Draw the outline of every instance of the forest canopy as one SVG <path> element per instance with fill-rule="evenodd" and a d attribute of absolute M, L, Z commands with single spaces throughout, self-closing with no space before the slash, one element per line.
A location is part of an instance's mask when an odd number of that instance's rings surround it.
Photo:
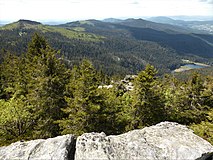
<path fill-rule="evenodd" d="M 0 68 L 0 144 L 5 145 L 20 140 L 28 140 L 40 138 L 47 138 L 65 134 L 72 134 L 79 135 L 86 132 L 104 132 L 107 134 L 120 134 L 133 129 L 138 129 L 158 123 L 162 121 L 171 121 L 186 125 L 193 129 L 195 133 L 204 138 L 213 144 L 213 76 L 201 76 L 197 73 L 193 73 L 188 80 L 183 81 L 178 79 L 171 75 L 165 75 L 163 77 L 158 77 L 156 68 L 149 64 L 133 78 L 128 79 L 128 85 L 132 84 L 134 89 L 128 89 L 127 84 L 123 81 L 108 76 L 97 70 L 89 60 L 84 59 L 80 64 L 69 67 L 65 64 L 63 58 L 59 58 L 60 53 L 52 48 L 42 36 L 35 34 L 30 42 L 26 53 L 17 56 L 6 51 L 2 52 Z"/>

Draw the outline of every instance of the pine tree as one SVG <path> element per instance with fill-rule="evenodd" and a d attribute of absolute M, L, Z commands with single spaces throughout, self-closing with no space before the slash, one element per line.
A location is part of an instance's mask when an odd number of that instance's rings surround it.
<path fill-rule="evenodd" d="M 98 75 L 97 77 L 97 72 L 89 61 L 85 60 L 84 60 L 80 66 L 79 68 L 74 67 L 68 87 L 71 95 L 66 98 L 67 101 L 69 106 L 65 109 L 62 110 L 69 116 L 67 118 L 59 121 L 58 122 L 60 126 L 63 131 L 62 132 L 63 134 L 68 133 L 73 133 L 78 135 L 83 133 L 87 131 L 94 131 L 94 127 L 93 123 L 95 123 L 95 118 L 94 120 L 95 114 L 99 111 L 101 103 L 101 96 L 97 93 L 97 89 L 100 82 Z"/>
<path fill-rule="evenodd" d="M 32 61 L 34 58 L 39 57 L 43 55 L 42 51 L 43 51 L 48 47 L 50 46 L 48 44 L 44 37 L 41 36 L 37 33 L 35 33 L 32 38 L 31 43 L 30 41 L 28 45 L 27 58 Z"/>
<path fill-rule="evenodd" d="M 68 107 L 62 110 L 68 115 L 63 119 L 58 121 L 63 134 L 71 133 L 74 134 L 79 135 L 86 132 L 104 132 L 107 134 L 117 134 L 122 133 L 125 129 L 126 124 L 125 118 L 122 113 L 123 113 L 123 107 L 121 102 L 121 98 L 117 96 L 116 87 L 108 89 L 99 87 L 100 84 L 103 83 L 102 78 L 103 78 L 94 68 L 91 62 L 87 60 L 83 60 L 83 61 L 79 67 L 74 67 L 71 72 L 70 82 L 67 87 L 67 95 L 66 99 L 68 103 Z"/>
<path fill-rule="evenodd" d="M 156 70 L 153 66 L 149 65 L 147 65 L 144 71 L 141 71 L 136 79 L 135 84 L 135 88 L 133 94 L 132 116 L 132 118 L 131 129 L 139 128 L 143 128 L 141 127 L 152 125 L 162 121 L 165 117 L 164 101 L 159 92 L 160 87 L 156 78 L 157 71 Z"/>
<path fill-rule="evenodd" d="M 125 132 L 126 131 L 126 127 L 128 123 L 128 115 L 126 112 L 125 107 L 126 103 L 125 102 L 126 98 L 123 94 L 122 96 L 118 95 L 118 91 L 117 86 L 113 86 L 112 88 L 102 88 L 98 89 L 98 93 L 102 98 L 102 99 L 99 111 L 98 112 L 95 116 L 94 119 L 95 124 L 94 128 L 96 132 L 103 132 L 107 134 L 108 135 L 120 134 Z"/>
<path fill-rule="evenodd" d="M 2 90 L 1 98 L 0 103 L 1 110 L 0 117 L 0 138 L 1 144 L 6 144 L 22 139 L 29 139 L 34 124 L 34 120 L 32 114 L 32 105 L 30 105 L 27 96 L 28 91 L 27 84 L 28 84 L 26 76 L 26 68 L 24 59 L 22 57 L 18 57 L 9 53 L 4 57 L 4 60 L 0 67 L 1 69 L 1 80 L 0 82 Z"/>
<path fill-rule="evenodd" d="M 199 74 L 195 73 L 194 73 L 187 83 L 183 83 L 176 80 L 175 79 L 175 83 L 168 82 L 166 86 L 165 84 L 165 89 L 164 91 L 166 103 L 165 103 L 168 115 L 168 120 L 173 121 L 175 121 L 179 123 L 188 125 L 194 123 L 199 123 L 204 120 L 205 120 L 206 114 L 205 112 L 207 111 L 209 107 L 207 103 L 206 104 L 207 101 L 210 97 L 210 92 L 207 91 L 205 85 L 204 87 L 204 82 L 201 78 Z"/>
<path fill-rule="evenodd" d="M 209 96 L 206 95 L 206 96 L 203 95 L 206 89 L 205 85 L 204 87 L 204 82 L 199 74 L 195 72 L 192 76 L 187 85 L 186 90 L 187 97 L 185 103 L 186 101 L 186 105 L 184 105 L 188 108 L 184 108 L 182 114 L 187 114 L 186 116 L 188 120 L 188 122 L 185 120 L 188 124 L 193 123 L 199 123 L 204 120 L 205 120 L 206 115 L 205 110 L 206 112 L 209 108 L 205 103 L 206 99 L 209 99 Z"/>
<path fill-rule="evenodd" d="M 28 53 L 24 56 L 18 57 L 11 54 L 8 54 L 4 60 L 3 64 L 1 66 L 1 88 L 4 88 L 1 92 L 4 92 L 2 96 L 5 100 L 2 101 L 7 108 L 11 110 L 15 106 L 17 112 L 14 112 L 14 118 L 18 116 L 19 112 L 26 111 L 26 114 L 31 116 L 30 117 L 33 122 L 30 126 L 31 128 L 31 135 L 28 133 L 27 137 L 36 138 L 44 138 L 51 137 L 59 135 L 59 126 L 54 122 L 60 119 L 65 115 L 60 108 L 65 108 L 67 104 L 64 98 L 66 86 L 68 82 L 69 76 L 68 71 L 58 58 L 57 59 L 58 53 L 49 46 L 45 39 L 37 34 L 36 33 L 29 44 Z M 7 119 L 7 124 L 13 124 L 12 120 Z M 2 111 L 4 111 L 4 115 L 7 115 L 7 109 Z M 24 134 L 24 132 L 20 132 Z"/>
<path fill-rule="evenodd" d="M 45 40 L 45 39 L 35 34 L 32 41 L 29 45 L 28 52 L 26 56 L 27 68 L 28 85 L 29 89 L 27 97 L 30 102 L 34 107 L 33 109 L 34 115 L 37 120 L 37 123 L 35 127 L 35 132 L 34 134 L 35 138 L 43 138 L 57 136 L 59 133 L 59 128 L 55 121 L 62 118 L 64 114 L 61 110 L 61 108 L 65 108 L 66 104 L 64 97 L 65 91 L 65 87 L 68 82 L 69 76 L 68 71 L 65 67 L 57 57 L 58 53 L 49 46 Z"/>
<path fill-rule="evenodd" d="M 4 99 L 5 97 L 4 87 L 3 82 L 3 73 L 2 75 L 3 70 L 1 64 L 0 66 L 0 99 Z"/>

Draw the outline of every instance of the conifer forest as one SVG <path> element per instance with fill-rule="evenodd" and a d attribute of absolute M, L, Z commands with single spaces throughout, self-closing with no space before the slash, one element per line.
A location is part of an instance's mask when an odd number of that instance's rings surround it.
<path fill-rule="evenodd" d="M 209 75 L 202 75 L 197 72 L 192 72 L 184 78 L 179 77 L 174 74 L 165 74 L 159 77 L 157 69 L 148 63 L 145 68 L 133 76 L 129 76 L 128 84 L 131 84 L 131 89 L 125 84 L 122 76 L 111 76 L 95 68 L 91 61 L 87 59 L 83 59 L 80 63 L 70 66 L 66 62 L 64 57 L 60 56 L 60 52 L 52 48 L 48 43 L 45 38 L 35 33 L 28 45 L 27 51 L 18 55 L 12 54 L 5 50 L 1 52 L 0 63 L 0 144 L 3 146 L 19 140 L 28 140 L 40 138 L 47 138 L 65 134 L 71 134 L 80 135 L 87 132 L 104 132 L 107 134 L 120 134 L 134 129 L 138 129 L 164 121 L 168 121 L 177 122 L 189 126 L 197 134 L 213 144 L 213 76 Z"/>

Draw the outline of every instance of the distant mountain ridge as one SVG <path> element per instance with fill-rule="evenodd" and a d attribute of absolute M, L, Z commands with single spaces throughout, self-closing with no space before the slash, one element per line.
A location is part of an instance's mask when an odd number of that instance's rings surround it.
<path fill-rule="evenodd" d="M 108 18 L 101 21 L 103 21 L 103 22 L 116 23 L 122 22 L 124 20 L 113 18 Z"/>
<path fill-rule="evenodd" d="M 25 24 L 38 25 L 42 24 L 42 23 L 35 21 L 29 20 L 21 19 L 17 22 L 20 23 Z"/>
<path fill-rule="evenodd" d="M 187 28 L 191 28 L 191 29 L 203 31 L 207 33 L 213 34 L 213 20 L 203 21 L 189 21 L 179 20 L 175 20 L 171 18 L 167 17 L 154 17 L 147 19 L 147 20 L 158 23 L 169 24 L 177 26 L 179 26 Z"/>
<path fill-rule="evenodd" d="M 149 21 L 142 19 L 127 19 L 125 20 L 120 22 L 119 24 L 126 25 L 126 26 L 142 28 L 147 28 L 156 30 L 160 31 L 175 32 L 173 31 L 183 33 L 188 33 L 191 31 L 177 26 L 174 26 L 166 24 L 157 23 Z"/>
<path fill-rule="evenodd" d="M 198 61 L 210 64 L 213 64 L 211 60 L 213 57 L 213 35 L 207 34 L 193 33 L 193 30 L 189 30 L 182 27 L 152 22 L 141 19 L 132 19 L 120 20 L 108 19 L 107 22 L 92 19 L 90 20 L 78 21 L 57 25 L 43 25 L 43 23 L 26 20 L 22 20 L 0 27 L 0 38 L 1 44 L 0 49 L 6 48 L 5 49 L 18 54 L 26 52 L 27 45 L 33 33 L 37 32 L 45 36 L 45 37 L 55 49 L 60 50 L 64 57 L 68 60 L 69 64 L 74 64 L 85 58 L 92 60 L 96 68 L 100 68 L 109 74 L 113 74 L 117 73 L 122 74 L 131 74 L 143 69 L 146 64 L 150 63 L 159 69 L 160 73 L 170 72 L 184 63 L 180 59 L 189 59 L 193 61 Z"/>
<path fill-rule="evenodd" d="M 164 46 L 168 46 L 176 50 L 179 54 L 183 55 L 190 54 L 208 58 L 213 56 L 213 44 L 211 40 L 213 37 L 212 35 L 196 34 L 192 33 L 193 30 L 183 28 L 183 27 L 164 24 L 157 23 L 148 21 L 141 19 L 126 19 L 128 20 L 123 20 L 119 22 L 113 23 L 112 22 L 108 23 L 95 20 L 89 20 L 82 23 L 78 21 L 76 22 L 71 22 L 60 26 L 63 27 L 71 28 L 76 27 L 81 27 L 85 29 L 85 31 L 91 32 L 96 34 L 100 34 L 104 36 L 111 34 L 110 36 L 126 36 L 129 38 L 135 38 L 138 40 L 142 40 L 156 42 Z M 115 33 L 116 30 L 116 35 Z"/>

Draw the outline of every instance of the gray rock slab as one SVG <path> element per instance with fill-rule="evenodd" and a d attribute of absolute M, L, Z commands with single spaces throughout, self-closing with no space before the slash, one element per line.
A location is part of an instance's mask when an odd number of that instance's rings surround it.
<path fill-rule="evenodd" d="M 54 138 L 33 140 L 25 142 L 17 142 L 5 147 L 0 147 L 0 160 L 51 160 L 70 160 L 74 158 L 75 145 L 76 141 L 74 136 L 72 135 L 66 135 L 62 136 L 59 136 Z"/>
<path fill-rule="evenodd" d="M 142 129 L 138 130 L 134 130 L 124 134 L 115 136 L 107 136 L 103 133 L 86 133 L 81 136 L 77 138 L 75 160 L 94 160 L 96 159 L 101 160 L 140 160 L 196 160 L 194 159 L 204 160 L 212 156 L 213 150 L 213 146 L 208 142 L 193 133 L 194 132 L 186 127 L 186 126 L 171 122 L 163 122 L 154 126 L 146 127 Z"/>

